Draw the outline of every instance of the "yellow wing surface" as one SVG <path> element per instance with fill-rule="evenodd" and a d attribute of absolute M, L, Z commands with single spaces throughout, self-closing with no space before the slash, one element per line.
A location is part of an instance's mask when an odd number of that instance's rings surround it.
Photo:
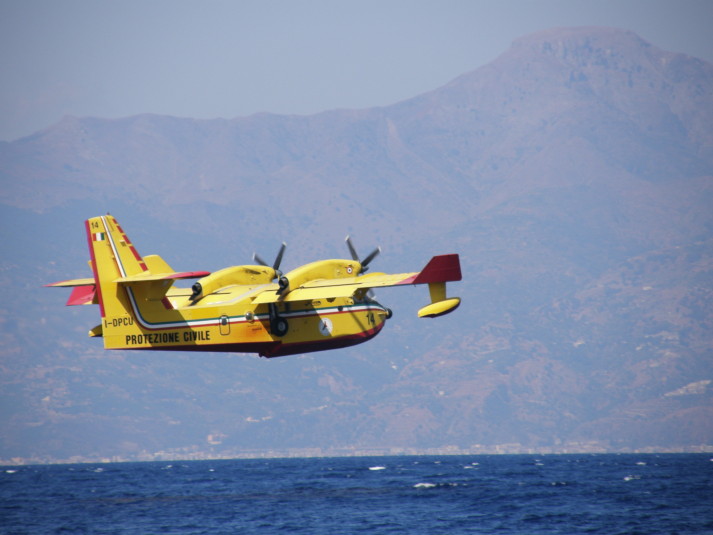
<path fill-rule="evenodd" d="M 357 291 L 383 287 L 390 287 L 404 285 L 428 284 L 432 303 L 419 311 L 419 317 L 436 317 L 452 311 L 461 303 L 459 298 L 446 299 L 445 282 L 458 281 L 462 278 L 458 254 L 434 256 L 421 272 L 395 274 L 375 273 L 366 275 L 331 278 L 310 279 L 293 288 L 291 283 L 288 292 L 268 288 L 255 297 L 254 303 L 258 304 L 352 297 Z"/>

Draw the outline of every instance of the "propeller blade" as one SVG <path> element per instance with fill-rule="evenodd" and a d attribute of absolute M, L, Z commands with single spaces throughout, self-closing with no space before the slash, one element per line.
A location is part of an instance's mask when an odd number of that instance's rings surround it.
<path fill-rule="evenodd" d="M 351 240 L 350 236 L 347 236 L 345 240 L 353 260 L 358 261 L 361 265 L 361 274 L 365 273 L 368 269 L 368 264 L 381 252 L 381 248 L 379 246 L 369 254 L 363 261 L 359 259 L 359 256 Z"/>
<path fill-rule="evenodd" d="M 286 242 L 282 242 L 280 249 L 273 265 L 273 269 L 275 269 L 275 271 L 278 271 L 286 248 Z"/>
<path fill-rule="evenodd" d="M 365 269 L 372 260 L 381 252 L 381 249 L 382 248 L 378 247 L 374 250 L 361 262 L 363 270 L 361 271 L 365 271 Z"/>
<path fill-rule="evenodd" d="M 287 243 L 283 242 L 279 250 L 276 258 L 272 266 L 275 272 L 276 277 L 279 279 L 282 275 L 279 269 L 286 248 L 286 244 Z M 255 252 L 253 255 L 253 260 L 259 264 L 266 267 L 270 267 L 270 265 L 261 257 Z"/>
<path fill-rule="evenodd" d="M 270 266 L 256 253 L 254 253 L 253 256 L 253 260 L 259 264 L 265 266 Z"/>
<path fill-rule="evenodd" d="M 353 260 L 358 261 L 359 261 L 359 258 L 356 250 L 351 240 L 350 236 L 347 236 L 345 241 L 351 254 Z"/>

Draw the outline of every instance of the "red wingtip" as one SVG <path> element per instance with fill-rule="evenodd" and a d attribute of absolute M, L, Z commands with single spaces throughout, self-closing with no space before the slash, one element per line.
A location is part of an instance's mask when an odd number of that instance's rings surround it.
<path fill-rule="evenodd" d="M 420 284 L 442 282 L 460 281 L 462 278 L 460 263 L 458 254 L 450 254 L 446 255 L 434 256 L 424 268 L 416 277 L 411 284 Z"/>

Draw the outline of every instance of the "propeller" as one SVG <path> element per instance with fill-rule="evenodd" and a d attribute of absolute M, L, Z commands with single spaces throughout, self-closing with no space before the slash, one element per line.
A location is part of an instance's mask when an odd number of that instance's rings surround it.
<path fill-rule="evenodd" d="M 283 242 L 273 263 L 271 266 L 263 259 L 256 253 L 253 254 L 253 260 L 259 264 L 267 267 L 272 267 L 275 272 L 275 276 L 278 280 L 278 283 L 280 287 L 280 291 L 284 290 L 285 288 L 289 286 L 289 282 L 280 270 L 281 262 L 286 248 L 286 244 L 287 243 Z"/>
<path fill-rule="evenodd" d="M 287 243 L 283 242 L 279 250 L 275 260 L 271 267 L 275 270 L 276 274 L 281 275 L 279 268 L 286 248 L 286 244 Z M 267 267 L 271 266 L 255 252 L 253 255 L 253 260 L 259 264 Z"/>
<path fill-rule="evenodd" d="M 345 240 L 351 254 L 352 259 L 360 263 L 361 267 L 361 272 L 362 274 L 367 272 L 369 263 L 382 251 L 380 247 L 375 248 L 371 253 L 364 258 L 364 260 L 360 260 L 359 256 L 351 240 L 350 236 L 347 236 Z"/>
<path fill-rule="evenodd" d="M 367 272 L 369 263 L 377 256 L 381 253 L 381 248 L 377 247 L 368 255 L 362 260 L 360 260 L 357 252 L 351 240 L 350 236 L 347 236 L 345 240 L 349 249 L 352 259 L 360 263 L 361 267 L 361 274 Z M 366 300 L 376 302 L 376 296 L 372 289 L 368 289 L 365 295 Z M 390 311 L 388 316 L 390 318 Z"/>

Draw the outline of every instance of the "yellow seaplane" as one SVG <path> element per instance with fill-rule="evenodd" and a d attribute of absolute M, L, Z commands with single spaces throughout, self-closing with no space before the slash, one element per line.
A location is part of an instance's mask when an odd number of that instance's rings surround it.
<path fill-rule="evenodd" d="M 103 337 L 105 349 L 184 350 L 257 353 L 265 358 L 352 346 L 369 340 L 381 331 L 391 312 L 373 298 L 372 289 L 383 287 L 428 284 L 431 303 L 418 310 L 419 317 L 438 317 L 455 310 L 460 305 L 460 298 L 446 298 L 446 282 L 462 280 L 459 256 L 454 254 L 433 257 L 420 272 L 398 274 L 366 273 L 370 262 L 380 253 L 379 247 L 361 261 L 349 237 L 347 243 L 352 258 L 323 260 L 307 264 L 284 274 L 279 269 L 285 249 L 284 242 L 273 264 L 269 265 L 256 254 L 253 258 L 256 264 L 229 267 L 212 273 L 201 271 L 176 272 L 158 255 L 141 256 L 112 215 L 89 218 L 85 224 L 93 277 L 63 281 L 46 286 L 74 288 L 66 305 L 98 304 L 102 322 L 88 332 L 90 337 Z M 178 279 L 199 279 L 191 288 L 173 287 Z"/>

